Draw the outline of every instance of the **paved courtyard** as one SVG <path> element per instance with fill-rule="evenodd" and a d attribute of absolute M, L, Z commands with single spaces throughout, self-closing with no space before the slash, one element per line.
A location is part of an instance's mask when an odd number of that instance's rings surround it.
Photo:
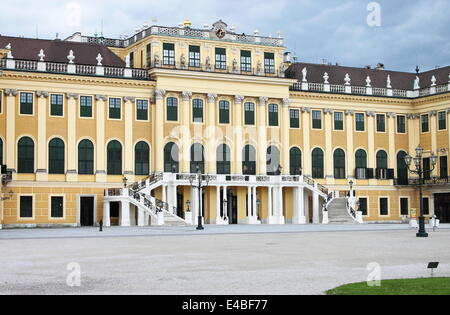
<path fill-rule="evenodd" d="M 369 263 L 375 262 L 380 265 L 383 279 L 396 278 L 427 277 L 431 273 L 425 268 L 429 261 L 441 261 L 435 276 L 450 276 L 450 227 L 445 225 L 425 239 L 416 239 L 414 230 L 409 229 L 407 225 L 297 226 L 207 226 L 205 231 L 199 232 L 191 227 L 131 228 L 109 228 L 100 234 L 96 228 L 64 229 L 0 230 L 0 294 L 198 294 L 202 295 L 221 294 L 321 294 L 326 290 L 345 283 L 365 281 L 370 272 L 366 268 Z M 65 281 L 71 272 L 66 269 L 70 263 L 76 263 L 81 269 L 81 287 L 69 287 Z"/>

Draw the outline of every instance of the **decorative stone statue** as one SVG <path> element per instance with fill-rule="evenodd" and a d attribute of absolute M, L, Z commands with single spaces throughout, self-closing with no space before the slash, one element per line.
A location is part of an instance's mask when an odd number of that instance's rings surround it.
<path fill-rule="evenodd" d="M 102 66 L 102 62 L 103 58 L 100 53 L 99 53 L 96 58 L 97 62 L 98 62 L 97 65 L 98 66 Z"/>
<path fill-rule="evenodd" d="M 75 57 L 73 53 L 73 50 L 71 50 L 70 49 L 69 54 L 67 57 L 68 61 L 69 59 L 69 64 L 73 64 L 75 59 Z"/>
<path fill-rule="evenodd" d="M 280 65 L 280 73 L 283 77 L 284 76 L 286 68 L 285 69 L 285 65 L 286 64 L 282 63 Z"/>
<path fill-rule="evenodd" d="M 257 64 L 257 72 L 258 74 L 262 73 L 262 64 L 260 60 L 259 60 Z"/>
<path fill-rule="evenodd" d="M 155 54 L 154 59 L 154 65 L 155 67 L 159 67 L 160 65 L 159 55 L 157 54 Z"/>
<path fill-rule="evenodd" d="M 44 62 L 45 54 L 44 55 L 44 51 L 45 50 L 41 49 L 39 54 L 38 55 L 39 59 L 40 57 L 39 61 L 41 62 Z"/>
<path fill-rule="evenodd" d="M 430 86 L 436 86 L 436 81 L 437 81 L 435 76 L 433 75 L 431 79 L 432 85 Z"/>
<path fill-rule="evenodd" d="M 206 59 L 206 65 L 205 63 L 206 69 L 206 70 L 210 71 L 211 69 L 211 64 L 209 55 Z"/>
<path fill-rule="evenodd" d="M 350 85 L 351 79 L 348 73 L 345 75 L 345 77 L 344 82 L 345 80 L 345 85 Z"/>
<path fill-rule="evenodd" d="M 420 80 L 418 76 L 416 76 L 416 78 L 414 82 L 414 90 L 419 89 L 420 89 Z"/>
<path fill-rule="evenodd" d="M 307 71 L 306 67 L 302 69 L 302 73 L 303 79 L 302 77 L 302 82 L 307 82 Z"/>
<path fill-rule="evenodd" d="M 182 68 L 184 68 L 186 63 L 186 59 L 184 54 L 181 54 L 180 60 L 180 64 Z"/>
<path fill-rule="evenodd" d="M 329 84 L 329 80 L 328 82 L 329 76 L 327 72 L 325 72 L 323 76 L 324 82 L 324 84 Z"/>
<path fill-rule="evenodd" d="M 387 80 L 387 88 L 390 89 L 392 88 L 390 75 L 388 75 Z"/>
<path fill-rule="evenodd" d="M 237 72 L 237 63 L 236 59 L 233 59 L 232 67 L 232 71 L 235 72 Z"/>
<path fill-rule="evenodd" d="M 370 76 L 367 76 L 366 81 L 366 87 L 371 87 L 371 81 Z"/>

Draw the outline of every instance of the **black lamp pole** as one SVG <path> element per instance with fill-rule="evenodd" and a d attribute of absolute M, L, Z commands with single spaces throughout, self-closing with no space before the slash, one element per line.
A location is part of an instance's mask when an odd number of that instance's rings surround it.
<path fill-rule="evenodd" d="M 435 168 L 437 161 L 437 157 L 432 151 L 430 156 L 431 162 L 431 166 L 432 166 L 429 170 L 425 170 L 423 166 L 423 159 L 424 149 L 419 145 L 416 149 L 416 155 L 414 158 L 409 155 L 405 156 L 405 162 L 409 172 L 419 175 L 420 207 L 419 226 L 419 230 L 416 236 L 424 238 L 429 236 L 426 232 L 425 227 L 425 219 L 423 211 L 423 181 L 425 173 L 431 173 Z"/>
<path fill-rule="evenodd" d="M 202 222 L 202 209 L 201 198 L 202 188 L 207 187 L 209 183 L 209 177 L 207 174 L 206 179 L 206 185 L 203 185 L 202 173 L 201 172 L 198 165 L 197 166 L 197 174 L 195 175 L 191 175 L 189 178 L 191 186 L 198 189 L 198 225 L 196 229 L 199 230 L 204 230 L 204 228 Z M 198 184 L 194 184 L 195 177 L 199 178 L 198 179 Z"/>

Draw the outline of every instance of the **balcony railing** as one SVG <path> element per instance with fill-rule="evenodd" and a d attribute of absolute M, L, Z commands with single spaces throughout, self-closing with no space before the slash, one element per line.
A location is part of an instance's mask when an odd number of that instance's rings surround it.
<path fill-rule="evenodd" d="M 53 73 L 60 74 L 67 74 L 102 77 L 124 78 L 140 80 L 149 80 L 148 70 L 144 69 L 125 68 L 102 66 L 61 63 L 29 60 L 7 59 L 0 59 L 0 69 L 7 70 L 13 70 L 33 72 Z"/>
<path fill-rule="evenodd" d="M 436 186 L 442 185 L 446 185 L 450 184 L 450 177 L 432 177 L 428 179 L 423 179 L 423 185 Z M 394 182 L 395 185 L 400 186 L 415 186 L 420 184 L 420 183 L 418 178 L 413 178 L 411 179 L 396 179 Z"/>

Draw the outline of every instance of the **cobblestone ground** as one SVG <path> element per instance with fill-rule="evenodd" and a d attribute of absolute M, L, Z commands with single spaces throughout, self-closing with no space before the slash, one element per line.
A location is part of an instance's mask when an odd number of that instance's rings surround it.
<path fill-rule="evenodd" d="M 382 279 L 397 278 L 428 277 L 431 273 L 426 269 L 428 261 L 442 262 L 434 276 L 450 276 L 450 228 L 445 225 L 425 239 L 415 238 L 415 232 L 402 225 L 365 225 L 361 226 L 250 226 L 220 227 L 206 226 L 205 232 L 198 232 L 193 228 L 111 228 L 100 234 L 97 229 L 13 230 L 0 230 L 0 294 L 198 294 L 202 295 L 219 294 L 321 294 L 326 290 L 345 283 L 365 281 L 371 272 L 366 269 L 369 263 L 375 262 L 380 264 Z M 67 267 L 80 266 L 80 287 L 67 286 L 67 278 L 73 282 L 73 271 Z"/>

